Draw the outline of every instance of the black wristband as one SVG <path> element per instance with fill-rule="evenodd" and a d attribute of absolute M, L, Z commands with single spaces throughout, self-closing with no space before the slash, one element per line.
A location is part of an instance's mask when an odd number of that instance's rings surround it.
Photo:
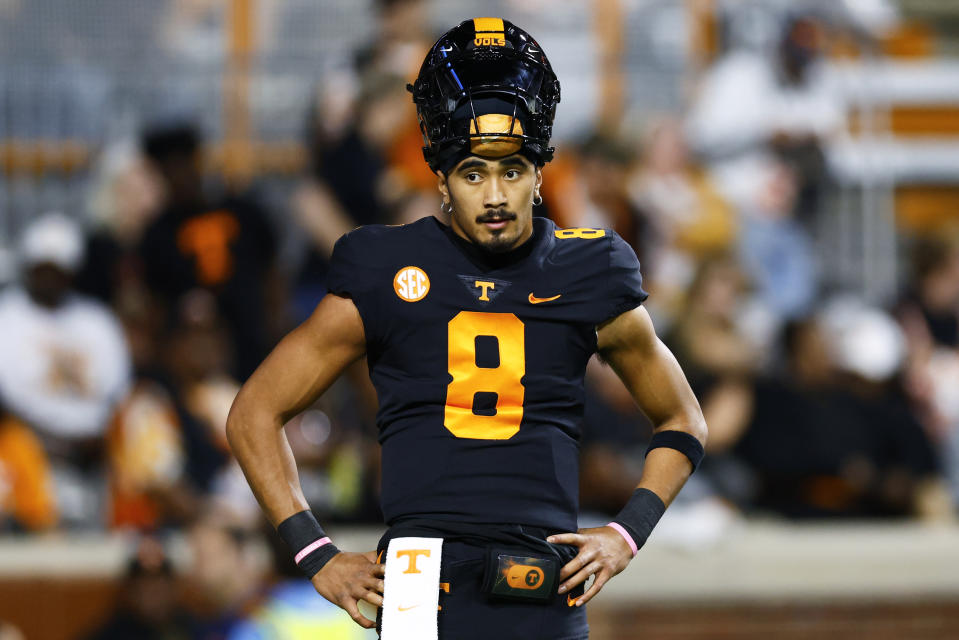
<path fill-rule="evenodd" d="M 312 578 L 332 557 L 339 553 L 315 518 L 311 511 L 307 510 L 293 515 L 285 520 L 277 526 L 277 532 L 295 555 L 294 560 L 297 565 L 308 578 Z"/>
<path fill-rule="evenodd" d="M 650 534 L 666 510 L 664 502 L 653 492 L 644 488 L 638 488 L 620 512 L 613 519 L 608 526 L 612 526 L 622 535 L 627 534 L 634 541 L 630 545 L 635 555 L 638 551 L 644 545 Z"/>
<path fill-rule="evenodd" d="M 684 454 L 690 460 L 694 473 L 702 461 L 705 454 L 702 443 L 694 436 L 686 432 L 673 430 L 668 430 L 655 433 L 652 438 L 646 452 L 647 456 L 652 449 L 661 448 L 672 448 Z"/>

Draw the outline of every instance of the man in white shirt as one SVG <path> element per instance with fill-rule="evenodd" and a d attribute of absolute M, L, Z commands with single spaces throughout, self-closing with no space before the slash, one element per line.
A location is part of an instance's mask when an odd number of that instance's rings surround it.
<path fill-rule="evenodd" d="M 768 181 L 775 179 L 777 157 L 782 158 L 799 170 L 802 183 L 817 176 L 805 175 L 824 171 L 822 151 L 842 128 L 845 115 L 843 99 L 821 60 L 824 41 L 822 26 L 815 20 L 798 14 L 786 20 L 775 52 L 732 51 L 719 60 L 704 78 L 691 108 L 687 122 L 687 134 L 693 147 L 708 159 L 715 178 L 726 197 L 742 212 L 748 215 L 756 208 Z"/>
<path fill-rule="evenodd" d="M 118 401 L 122 400 L 129 384 L 131 367 L 128 349 L 121 326 L 108 308 L 71 290 L 72 278 L 83 259 L 83 235 L 76 223 L 61 214 L 44 214 L 26 228 L 20 244 L 21 283 L 0 293 L 0 396 L 7 408 L 34 429 L 43 442 L 53 466 L 58 503 L 63 521 L 77 526 L 100 524 L 102 466 L 100 459 L 103 437 Z"/>

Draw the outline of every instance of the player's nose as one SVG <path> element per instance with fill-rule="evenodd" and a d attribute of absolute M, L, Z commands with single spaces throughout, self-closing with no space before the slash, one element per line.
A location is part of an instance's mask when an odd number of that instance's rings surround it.
<path fill-rule="evenodd" d="M 487 181 L 484 196 L 484 206 L 487 208 L 497 208 L 505 206 L 507 203 L 506 193 L 501 180 L 495 177 Z"/>

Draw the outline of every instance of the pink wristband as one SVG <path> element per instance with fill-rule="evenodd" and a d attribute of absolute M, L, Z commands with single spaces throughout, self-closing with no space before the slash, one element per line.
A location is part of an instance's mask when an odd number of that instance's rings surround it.
<path fill-rule="evenodd" d="M 638 552 L 638 548 L 634 540 L 624 528 L 619 523 L 611 522 L 606 525 L 614 529 L 625 539 L 632 551 L 634 557 Z"/>
<path fill-rule="evenodd" d="M 305 547 L 295 555 L 294 561 L 298 565 L 302 559 L 317 549 L 327 544 L 331 543 L 331 539 L 328 537 L 324 537 L 313 542 Z"/>

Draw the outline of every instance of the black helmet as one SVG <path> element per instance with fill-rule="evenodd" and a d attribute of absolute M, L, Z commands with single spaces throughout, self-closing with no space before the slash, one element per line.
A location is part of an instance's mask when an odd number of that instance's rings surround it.
<path fill-rule="evenodd" d="M 440 37 L 427 54 L 414 85 L 407 85 L 413 96 L 424 141 L 424 156 L 431 169 L 447 171 L 468 155 L 499 157 L 519 152 L 540 166 L 552 159 L 554 149 L 549 144 L 556 105 L 560 100 L 560 85 L 543 50 L 530 35 L 510 22 L 499 18 L 475 18 L 461 23 Z"/>

